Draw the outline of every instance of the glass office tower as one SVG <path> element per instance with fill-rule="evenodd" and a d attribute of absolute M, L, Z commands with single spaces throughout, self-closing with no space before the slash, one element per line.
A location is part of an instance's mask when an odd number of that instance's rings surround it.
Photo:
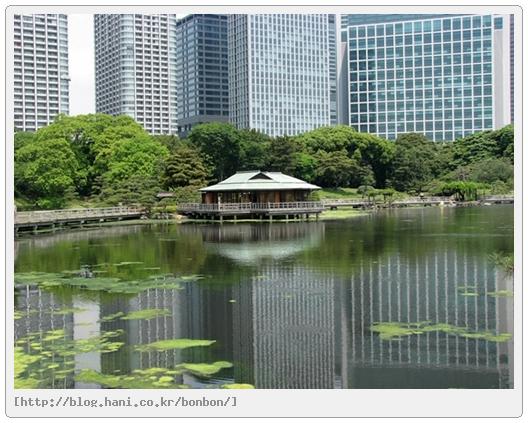
<path fill-rule="evenodd" d="M 176 60 L 176 15 L 107 14 L 94 15 L 95 49 L 96 111 L 114 115 L 129 115 L 144 127 L 150 134 L 177 134 L 177 100 L 175 74 Z"/>
<path fill-rule="evenodd" d="M 213 121 L 229 121 L 227 31 L 227 15 L 193 14 L 178 21 L 176 25 L 176 76 L 178 103 L 178 131 L 180 136 L 186 136 L 195 124 Z"/>
<path fill-rule="evenodd" d="M 60 113 L 69 114 L 68 41 L 68 21 L 66 15 L 50 14 L 36 14 L 34 15 L 14 15 L 14 124 L 16 130 L 34 131 L 41 127 L 48 125 Z"/>
<path fill-rule="evenodd" d="M 294 14 L 273 14 L 268 15 L 229 15 L 228 23 L 229 104 L 231 121 L 239 128 L 253 128 L 273 136 L 298 134 L 321 126 L 335 124 L 337 120 L 336 87 L 336 65 L 335 16 L 323 14 L 298 15 Z"/>
<path fill-rule="evenodd" d="M 369 132 L 394 140 L 399 134 L 407 132 L 418 132 L 435 141 L 450 141 L 483 130 L 500 128 L 510 122 L 510 45 L 509 16 L 474 15 L 348 26 L 347 45 L 348 65 L 349 125 L 362 132 Z"/>

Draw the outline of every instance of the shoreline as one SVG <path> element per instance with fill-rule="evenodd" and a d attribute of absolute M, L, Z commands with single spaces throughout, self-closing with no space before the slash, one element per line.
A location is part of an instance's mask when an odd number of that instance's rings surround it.
<path fill-rule="evenodd" d="M 265 223 L 270 224 L 269 220 L 249 219 L 225 220 L 221 223 L 217 220 L 197 219 L 190 219 L 179 215 L 175 215 L 176 217 L 165 219 L 157 219 L 153 218 L 141 219 L 134 219 L 83 224 L 83 227 L 75 226 L 64 226 L 60 228 L 43 228 L 36 231 L 19 231 L 15 233 L 15 239 L 30 238 L 42 235 L 50 235 L 67 232 L 76 231 L 85 231 L 108 227 L 161 224 L 167 225 L 182 224 L 219 224 L 258 223 Z M 454 206 L 431 206 L 387 207 L 376 207 L 365 209 L 361 209 L 349 207 L 343 207 L 322 212 L 318 219 L 314 218 L 304 219 L 274 219 L 272 223 L 305 223 L 335 221 L 343 220 L 367 216 L 380 211 L 408 209 L 443 208 L 474 207 L 482 207 L 494 205 L 512 205 L 510 204 L 487 204 L 479 202 L 466 202 L 459 203 Z"/>

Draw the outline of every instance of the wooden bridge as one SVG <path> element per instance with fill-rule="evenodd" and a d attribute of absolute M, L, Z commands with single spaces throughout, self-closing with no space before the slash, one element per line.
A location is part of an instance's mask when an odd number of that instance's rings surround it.
<path fill-rule="evenodd" d="M 401 207 L 424 206 L 436 206 L 440 205 L 453 206 L 465 204 L 514 204 L 514 197 L 511 195 L 496 195 L 492 196 L 483 197 L 477 201 L 471 202 L 463 202 L 457 201 L 452 197 L 441 196 L 419 197 L 409 197 L 404 199 L 396 200 L 378 201 L 363 199 L 327 199 L 322 201 L 325 208 L 336 209 L 339 207 L 364 208 L 385 207 Z"/>
<path fill-rule="evenodd" d="M 137 207 L 111 207 L 109 208 L 95 208 L 75 209 L 53 210 L 18 212 L 15 213 L 15 233 L 19 230 L 32 230 L 35 232 L 40 228 L 46 227 L 52 229 L 63 226 L 82 226 L 85 224 L 90 223 L 139 218 L 144 215 L 144 209 Z"/>

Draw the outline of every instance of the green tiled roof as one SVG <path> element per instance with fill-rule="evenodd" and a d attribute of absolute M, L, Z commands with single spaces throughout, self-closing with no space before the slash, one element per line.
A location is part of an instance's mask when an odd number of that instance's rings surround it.
<path fill-rule="evenodd" d="M 249 191 L 280 190 L 316 190 L 321 188 L 317 186 L 279 172 L 244 171 L 240 171 L 228 178 L 218 184 L 199 189 L 203 192 L 218 191 Z"/>

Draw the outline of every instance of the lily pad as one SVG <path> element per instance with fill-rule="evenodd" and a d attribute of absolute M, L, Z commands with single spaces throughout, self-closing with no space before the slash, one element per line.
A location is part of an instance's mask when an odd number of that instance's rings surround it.
<path fill-rule="evenodd" d="M 488 296 L 497 297 L 513 297 L 513 293 L 512 291 L 504 290 L 498 290 L 500 291 L 488 292 L 487 294 Z"/>
<path fill-rule="evenodd" d="M 154 351 L 166 351 L 176 349 L 184 349 L 196 347 L 203 347 L 210 346 L 217 341 L 212 340 L 208 340 L 188 339 L 182 338 L 180 339 L 174 339 L 162 340 L 147 344 L 137 345 L 135 348 L 136 350 L 141 352 Z"/>
<path fill-rule="evenodd" d="M 255 388 L 254 385 L 248 384 L 233 383 L 231 384 L 225 384 L 221 386 L 222 388 L 227 389 L 253 389 Z"/>
<path fill-rule="evenodd" d="M 152 319 L 163 316 L 170 316 L 171 314 L 170 310 L 166 309 L 144 309 L 142 310 L 134 311 L 122 317 L 121 316 L 121 320 L 143 320 L 141 319 L 147 320 Z"/>
<path fill-rule="evenodd" d="M 210 376 L 218 372 L 223 369 L 233 367 L 232 363 L 225 361 L 219 361 L 212 363 L 184 363 L 180 364 L 175 368 L 185 370 L 198 375 L 206 376 Z"/>
<path fill-rule="evenodd" d="M 458 336 L 474 339 L 480 339 L 493 342 L 505 342 L 512 338 L 510 333 L 501 333 L 497 334 L 485 331 L 479 332 L 472 331 L 466 328 L 456 326 L 445 323 L 432 324 L 428 322 L 379 322 L 374 324 L 370 327 L 371 331 L 379 333 L 380 339 L 387 340 L 399 340 L 404 336 L 418 335 L 429 332 L 443 332 L 449 335 Z"/>

